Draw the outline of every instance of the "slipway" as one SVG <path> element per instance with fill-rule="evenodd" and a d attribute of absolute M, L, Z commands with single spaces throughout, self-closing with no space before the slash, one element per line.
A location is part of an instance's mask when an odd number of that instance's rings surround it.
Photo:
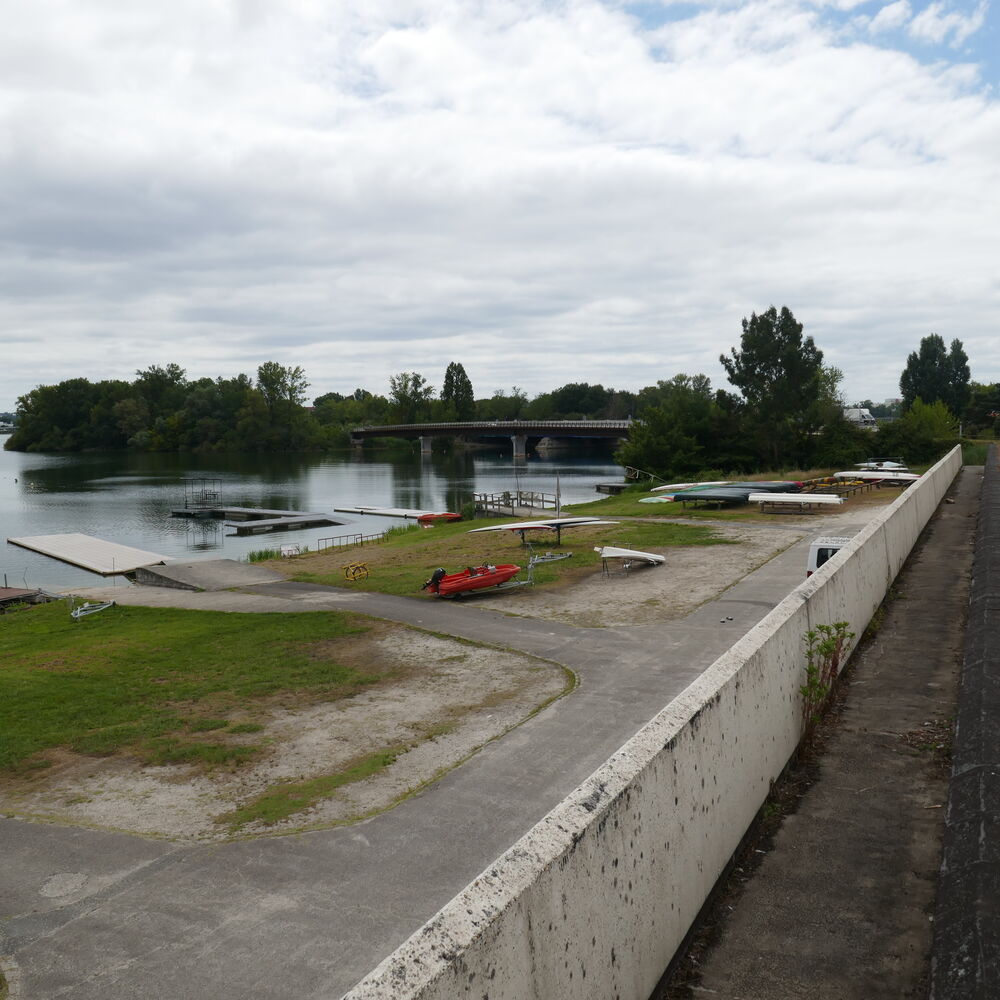
<path fill-rule="evenodd" d="M 133 572 L 139 567 L 163 563 L 169 557 L 79 533 L 56 534 L 7 539 L 8 543 L 28 549 L 69 564 L 106 576 Z"/>

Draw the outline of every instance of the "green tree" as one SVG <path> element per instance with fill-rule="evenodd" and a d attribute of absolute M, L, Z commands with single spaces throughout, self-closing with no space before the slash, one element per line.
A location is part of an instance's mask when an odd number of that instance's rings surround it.
<path fill-rule="evenodd" d="M 153 365 L 146 369 L 136 371 L 136 380 L 133 384 L 136 395 L 145 401 L 152 419 L 170 414 L 183 406 L 186 390 L 185 370 L 176 364 L 170 363 L 163 367 Z"/>
<path fill-rule="evenodd" d="M 440 399 L 452 410 L 455 420 L 468 421 L 475 418 L 476 406 L 472 384 L 462 364 L 453 362 L 447 366 Z"/>
<path fill-rule="evenodd" d="M 402 424 L 420 423 L 426 419 L 429 405 L 435 394 L 435 390 L 422 375 L 414 372 L 403 372 L 390 377 L 390 396 L 395 422 Z"/>
<path fill-rule="evenodd" d="M 937 458 L 957 442 L 957 427 L 955 419 L 943 401 L 938 400 L 931 404 L 926 404 L 918 397 L 900 419 L 880 426 L 876 434 L 874 451 L 879 454 L 900 456 L 910 462 L 928 461 Z"/>
<path fill-rule="evenodd" d="M 533 412 L 529 412 L 529 407 L 533 407 L 536 400 L 529 404 L 526 393 L 515 385 L 509 394 L 500 389 L 495 390 L 489 399 L 481 399 L 476 401 L 476 415 L 478 419 L 499 421 L 526 418 L 534 418 L 538 415 Z"/>
<path fill-rule="evenodd" d="M 681 374 L 668 381 L 658 382 L 658 394 L 662 401 L 660 405 L 648 406 L 634 424 L 629 439 L 615 456 L 621 464 L 638 468 L 666 479 L 695 474 L 711 465 L 718 433 L 723 417 L 712 390 L 710 380 L 704 375 L 689 376 Z"/>
<path fill-rule="evenodd" d="M 945 401 L 952 413 L 959 417 L 967 405 L 971 395 L 971 373 L 968 361 L 968 357 L 960 340 L 954 338 L 950 345 L 948 357 L 948 393 Z"/>
<path fill-rule="evenodd" d="M 824 376 L 823 353 L 815 346 L 812 337 L 803 337 L 803 326 L 784 305 L 779 312 L 772 306 L 762 314 L 743 319 L 740 349 L 732 348 L 729 357 L 721 354 L 720 359 L 730 381 L 741 393 L 745 406 L 747 429 L 761 458 L 776 470 L 784 464 L 800 462 L 809 450 L 809 436 L 821 426 L 824 407 L 815 406 L 829 391 L 829 378 Z"/>
<path fill-rule="evenodd" d="M 606 389 L 601 385 L 592 385 L 588 383 L 571 383 L 535 398 L 528 408 L 528 415 L 533 419 L 591 419 L 596 418 L 613 402 L 615 391 Z"/>
<path fill-rule="evenodd" d="M 284 366 L 270 360 L 257 368 L 257 386 L 262 395 L 269 410 L 275 412 L 292 407 L 298 407 L 304 403 L 306 396 L 305 391 L 309 385 L 302 368 L 298 366 L 293 368 Z"/>
<path fill-rule="evenodd" d="M 966 354 L 961 341 L 954 339 L 947 352 L 942 337 L 936 333 L 922 338 L 918 350 L 909 355 L 899 383 L 905 409 L 909 409 L 918 398 L 926 404 L 942 401 L 955 415 L 961 414 L 969 400 L 971 375 Z"/>
<path fill-rule="evenodd" d="M 988 384 L 981 384 L 973 382 L 970 386 L 970 397 L 962 416 L 966 437 L 984 433 L 992 433 L 995 437 L 1000 428 L 1000 383 Z"/>

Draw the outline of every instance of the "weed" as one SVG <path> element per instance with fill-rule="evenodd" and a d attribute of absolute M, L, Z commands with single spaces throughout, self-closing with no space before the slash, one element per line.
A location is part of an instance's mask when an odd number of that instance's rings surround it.
<path fill-rule="evenodd" d="M 260 732 L 264 730 L 264 725 L 257 723 L 247 722 L 234 725 L 229 729 L 229 734 L 247 734 Z"/>
<path fill-rule="evenodd" d="M 247 562 L 252 563 L 266 561 L 273 559 L 277 559 L 281 557 L 280 549 L 275 549 L 268 548 L 264 549 L 251 550 L 246 553 L 246 558 Z"/>
<path fill-rule="evenodd" d="M 805 633 L 803 638 L 806 645 L 806 682 L 799 688 L 803 698 L 802 710 L 803 716 L 803 736 L 808 737 L 821 717 L 840 669 L 840 664 L 845 657 L 855 633 L 848 631 L 848 622 L 837 622 L 832 625 L 819 625 Z"/>

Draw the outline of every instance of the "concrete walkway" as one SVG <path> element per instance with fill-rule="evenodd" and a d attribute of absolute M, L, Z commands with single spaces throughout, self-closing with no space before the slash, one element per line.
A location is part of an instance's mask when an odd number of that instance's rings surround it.
<path fill-rule="evenodd" d="M 657 995 L 660 1000 L 694 997 L 715 1000 L 898 1000 L 928 996 L 934 908 L 948 791 L 948 771 L 934 751 L 938 743 L 949 738 L 955 714 L 982 469 L 963 469 L 894 585 L 894 597 L 872 642 L 852 662 L 844 704 L 821 730 L 818 772 L 795 812 L 787 816 L 755 873 L 744 883 L 739 871 L 709 921 L 719 941 Z M 996 995 L 962 991 L 964 997 Z"/>
<path fill-rule="evenodd" d="M 416 796 L 383 815 L 354 826 L 288 837 L 211 845 L 164 843 L 118 834 L 0 820 L 2 933 L 11 997 L 134 1000 L 172 996 L 192 1000 L 336 997 L 348 989 L 591 773 L 718 656 L 774 607 L 802 578 L 807 540 L 800 541 L 680 623 L 600 631 L 511 617 L 465 605 L 373 595 L 285 582 L 267 583 L 237 592 L 193 592 L 162 588 L 107 588 L 87 595 L 109 593 L 121 603 L 272 612 L 345 608 L 484 642 L 499 643 L 560 662 L 578 673 L 580 687 Z M 838 530 L 848 533 L 860 526 L 838 518 Z"/>

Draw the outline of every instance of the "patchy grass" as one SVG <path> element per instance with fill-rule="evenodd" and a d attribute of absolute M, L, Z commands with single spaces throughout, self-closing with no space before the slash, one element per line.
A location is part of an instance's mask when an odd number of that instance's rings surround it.
<path fill-rule="evenodd" d="M 250 823 L 255 822 L 272 825 L 311 807 L 316 803 L 330 796 L 340 787 L 363 780 L 389 767 L 408 748 L 396 747 L 382 750 L 356 760 L 335 774 L 323 775 L 301 781 L 278 784 L 242 807 L 218 817 L 217 822 L 228 824 L 231 834 Z"/>
<path fill-rule="evenodd" d="M 252 722 L 230 727 L 229 716 L 246 716 L 263 697 L 290 693 L 293 697 L 332 700 L 353 694 L 386 677 L 386 666 L 354 662 L 350 641 L 370 628 L 357 616 L 327 612 L 277 615 L 121 607 L 74 623 L 61 601 L 2 616 L 0 630 L 0 769 L 25 773 L 45 765 L 44 751 L 60 748 L 98 757 L 126 751 L 152 763 L 185 760 L 211 766 L 236 763 L 260 749 L 227 742 L 229 735 L 259 731 Z M 217 734 L 211 743 L 198 739 L 199 733 Z"/>
<path fill-rule="evenodd" d="M 527 570 L 530 551 L 515 532 L 470 533 L 469 522 L 436 525 L 430 529 L 396 536 L 384 544 L 353 551 L 351 555 L 366 562 L 370 571 L 368 579 L 348 584 L 353 588 L 399 595 L 416 595 L 436 567 L 442 566 L 451 571 L 488 562 L 495 564 L 516 564 Z M 581 568 L 599 564 L 599 556 L 593 550 L 595 546 L 608 544 L 643 549 L 659 549 L 676 546 L 732 544 L 729 540 L 719 538 L 709 526 L 675 524 L 644 520 L 619 523 L 615 525 L 585 526 L 564 530 L 559 548 L 554 532 L 541 532 L 529 540 L 536 552 L 554 551 L 574 553 L 571 559 L 537 565 L 534 575 L 536 584 L 544 585 L 578 573 Z M 342 567 L 349 559 L 343 552 L 313 554 L 297 560 L 294 565 L 275 563 L 273 568 L 284 571 L 300 582 L 345 586 Z M 476 528 L 511 523 L 508 518 L 475 521 Z"/>

